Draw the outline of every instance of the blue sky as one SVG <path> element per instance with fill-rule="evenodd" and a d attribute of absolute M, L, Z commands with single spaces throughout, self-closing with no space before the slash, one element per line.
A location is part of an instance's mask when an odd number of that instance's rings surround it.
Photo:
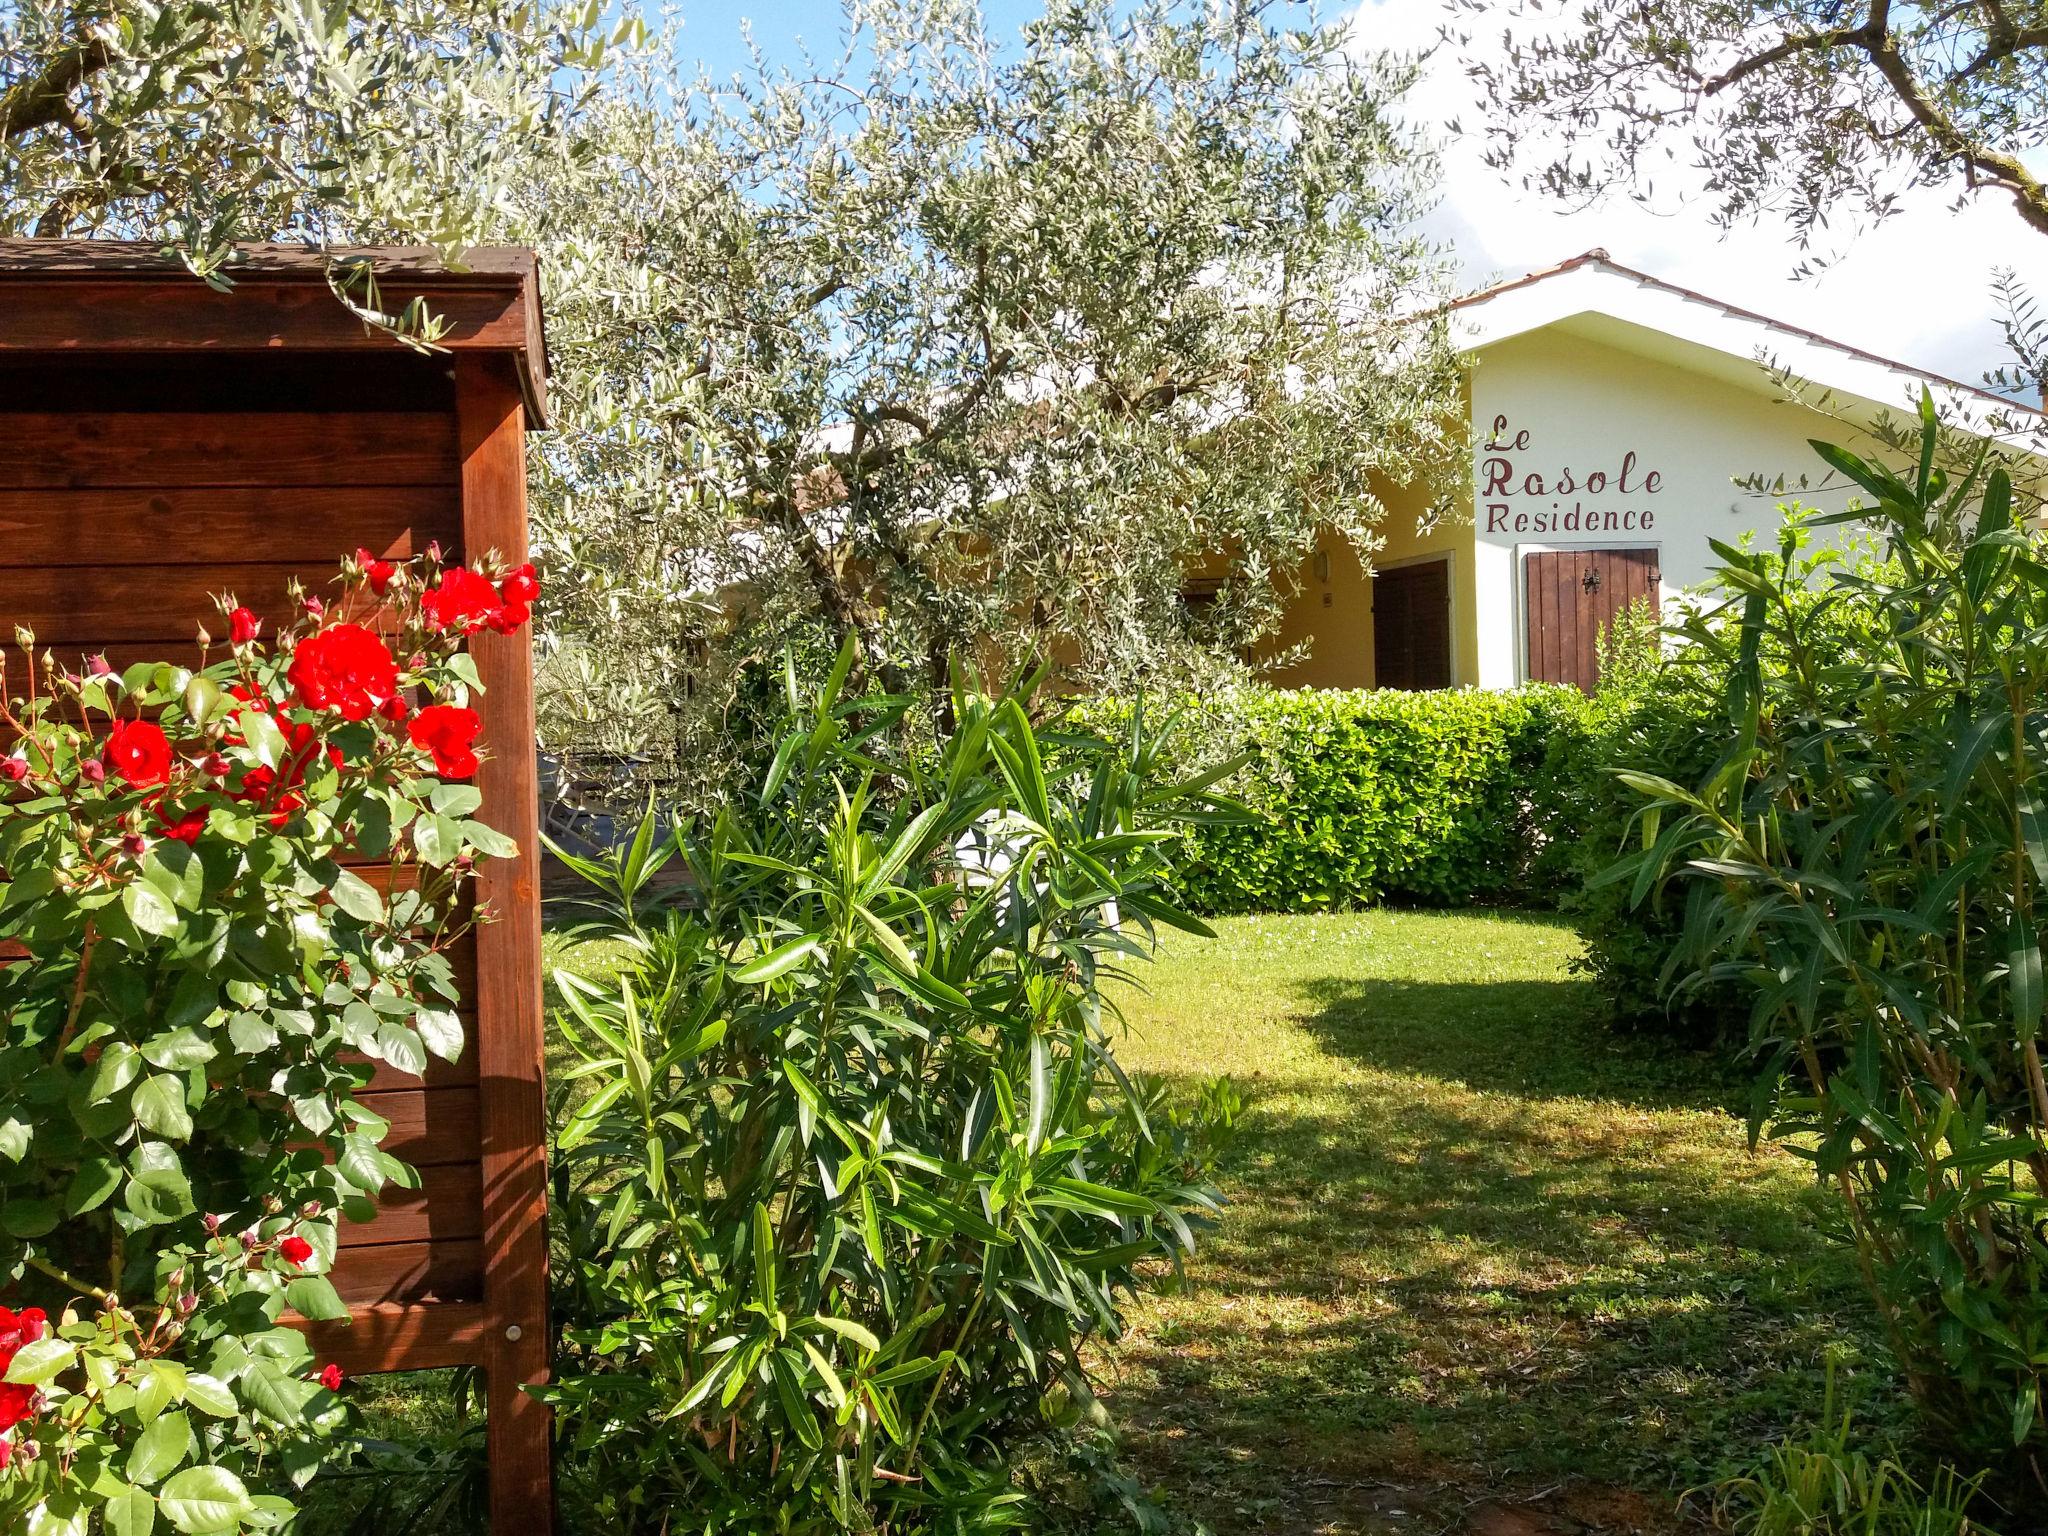
<path fill-rule="evenodd" d="M 704 64 L 716 77 L 749 69 L 750 58 L 745 41 L 745 28 L 750 24 L 755 42 L 773 61 L 794 62 L 800 41 L 819 61 L 835 56 L 840 46 L 843 10 L 840 0 L 700 0 L 683 8 L 682 59 L 689 65 Z M 983 0 L 983 11 L 992 32 L 1002 39 L 1013 39 L 1021 27 L 1044 9 L 1038 0 Z"/>

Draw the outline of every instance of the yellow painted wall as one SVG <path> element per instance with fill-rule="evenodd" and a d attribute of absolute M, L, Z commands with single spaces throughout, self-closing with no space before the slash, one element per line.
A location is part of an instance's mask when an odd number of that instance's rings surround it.
<path fill-rule="evenodd" d="M 1261 656 L 1278 656 L 1300 641 L 1311 642 L 1307 660 L 1264 673 L 1268 680 L 1280 687 L 1369 688 L 1375 685 L 1371 577 L 1347 540 L 1326 530 L 1318 543 L 1327 560 L 1328 581 L 1320 580 L 1316 559 L 1298 569 L 1277 635 L 1261 647 Z M 1382 543 L 1370 558 L 1380 569 L 1439 554 L 1449 556 L 1452 636 L 1452 675 L 1458 686 L 1477 682 L 1477 632 L 1472 580 L 1474 535 L 1469 513 L 1462 508 L 1446 513 L 1426 535 L 1417 526 L 1428 507 L 1420 494 L 1402 487 L 1384 495 L 1389 511 L 1377 530 Z"/>

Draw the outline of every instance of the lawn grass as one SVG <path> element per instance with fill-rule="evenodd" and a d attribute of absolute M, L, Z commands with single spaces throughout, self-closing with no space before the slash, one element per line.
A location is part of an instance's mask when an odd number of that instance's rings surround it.
<path fill-rule="evenodd" d="M 1768 1438 L 1819 1409 L 1829 1347 L 1851 1349 L 1866 1428 L 1879 1434 L 1904 1411 L 1851 1264 L 1818 1228 L 1828 1207 L 1794 1157 L 1746 1148 L 1736 1074 L 1712 1060 L 1610 1034 L 1593 1019 L 1590 990 L 1568 970 L 1578 942 L 1568 926 L 1530 914 L 1381 912 L 1224 920 L 1214 941 L 1175 935 L 1138 990 L 1119 994 L 1131 1028 L 1123 1059 L 1184 1089 L 1226 1070 L 1245 1087 L 1247 1122 L 1222 1180 L 1232 1205 L 1177 1292 L 1138 1307 L 1128 1337 L 1100 1362 L 1129 1455 L 1166 1502 L 1225 1536 L 1243 1533 L 1467 1530 L 1480 1513 L 1570 1518 L 1578 1529 L 1668 1531 L 1681 1490 L 1752 1461 Z"/>

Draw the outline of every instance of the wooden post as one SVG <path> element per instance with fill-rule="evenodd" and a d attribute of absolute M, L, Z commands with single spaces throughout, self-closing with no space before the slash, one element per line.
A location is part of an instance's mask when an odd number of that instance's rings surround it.
<path fill-rule="evenodd" d="M 489 917 L 477 930 L 477 1007 L 489 1027 L 478 1032 L 485 1250 L 485 1309 L 497 1322 L 486 1345 L 491 1515 L 493 1533 L 546 1532 L 553 1528 L 550 1415 L 523 1387 L 546 1382 L 548 1369 L 545 1127 L 538 854 L 538 789 L 530 627 L 510 636 L 481 632 L 470 644 L 485 695 L 487 757 L 476 776 L 487 820 L 521 846 L 517 859 L 488 861 L 478 872 L 476 898 Z M 458 355 L 455 365 L 465 553 L 473 563 L 493 552 L 515 565 L 528 557 L 523 402 L 517 379 L 502 358 Z"/>

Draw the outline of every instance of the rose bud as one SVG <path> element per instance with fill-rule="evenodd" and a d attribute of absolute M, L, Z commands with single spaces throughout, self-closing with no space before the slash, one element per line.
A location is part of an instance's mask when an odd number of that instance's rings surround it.
<path fill-rule="evenodd" d="M 247 607 L 237 607 L 229 614 L 230 634 L 231 642 L 238 646 L 253 642 L 261 635 L 262 619 Z"/>
<path fill-rule="evenodd" d="M 303 599 L 303 606 L 306 613 L 316 619 L 321 618 L 325 612 L 324 602 L 317 596 L 309 595 Z"/>
<path fill-rule="evenodd" d="M 266 1195 L 263 1202 L 263 1208 L 267 1214 L 273 1215 L 280 1214 L 284 1208 L 282 1202 L 276 1195 Z"/>
<path fill-rule="evenodd" d="M 140 833 L 131 832 L 122 837 L 121 846 L 123 851 L 131 857 L 140 858 L 148 849 L 148 840 Z"/>
<path fill-rule="evenodd" d="M 342 1370 L 337 1363 L 330 1363 L 321 1370 L 316 1379 L 320 1385 L 331 1392 L 338 1392 L 345 1378 Z"/>
<path fill-rule="evenodd" d="M 5 758 L 0 758 L 0 780 L 18 783 L 25 779 L 29 772 L 29 766 L 25 758 L 20 756 L 10 756 Z"/>
<path fill-rule="evenodd" d="M 110 663 L 104 655 L 94 655 L 88 663 L 88 670 L 91 675 L 97 677 L 109 676 L 113 670 Z"/>
<path fill-rule="evenodd" d="M 202 1220 L 202 1226 L 209 1236 L 217 1235 L 222 1223 L 222 1216 L 210 1212 L 203 1215 Z"/>
<path fill-rule="evenodd" d="M 300 1213 L 303 1218 L 312 1219 L 320 1216 L 323 1208 L 318 1201 L 308 1200 L 300 1207 Z"/>
<path fill-rule="evenodd" d="M 201 766 L 204 772 L 214 777 L 224 777 L 231 771 L 232 765 L 231 759 L 216 751 L 203 760 Z"/>
<path fill-rule="evenodd" d="M 199 1304 L 197 1294 L 189 1291 L 179 1294 L 176 1303 L 176 1308 L 181 1317 L 190 1317 L 197 1309 Z"/>
<path fill-rule="evenodd" d="M 261 1246 L 261 1238 L 254 1227 L 244 1230 L 240 1235 L 240 1243 L 244 1251 L 252 1253 Z"/>
<path fill-rule="evenodd" d="M 97 759 L 88 759 L 79 764 L 79 774 L 82 779 L 96 785 L 105 782 L 105 766 Z"/>

